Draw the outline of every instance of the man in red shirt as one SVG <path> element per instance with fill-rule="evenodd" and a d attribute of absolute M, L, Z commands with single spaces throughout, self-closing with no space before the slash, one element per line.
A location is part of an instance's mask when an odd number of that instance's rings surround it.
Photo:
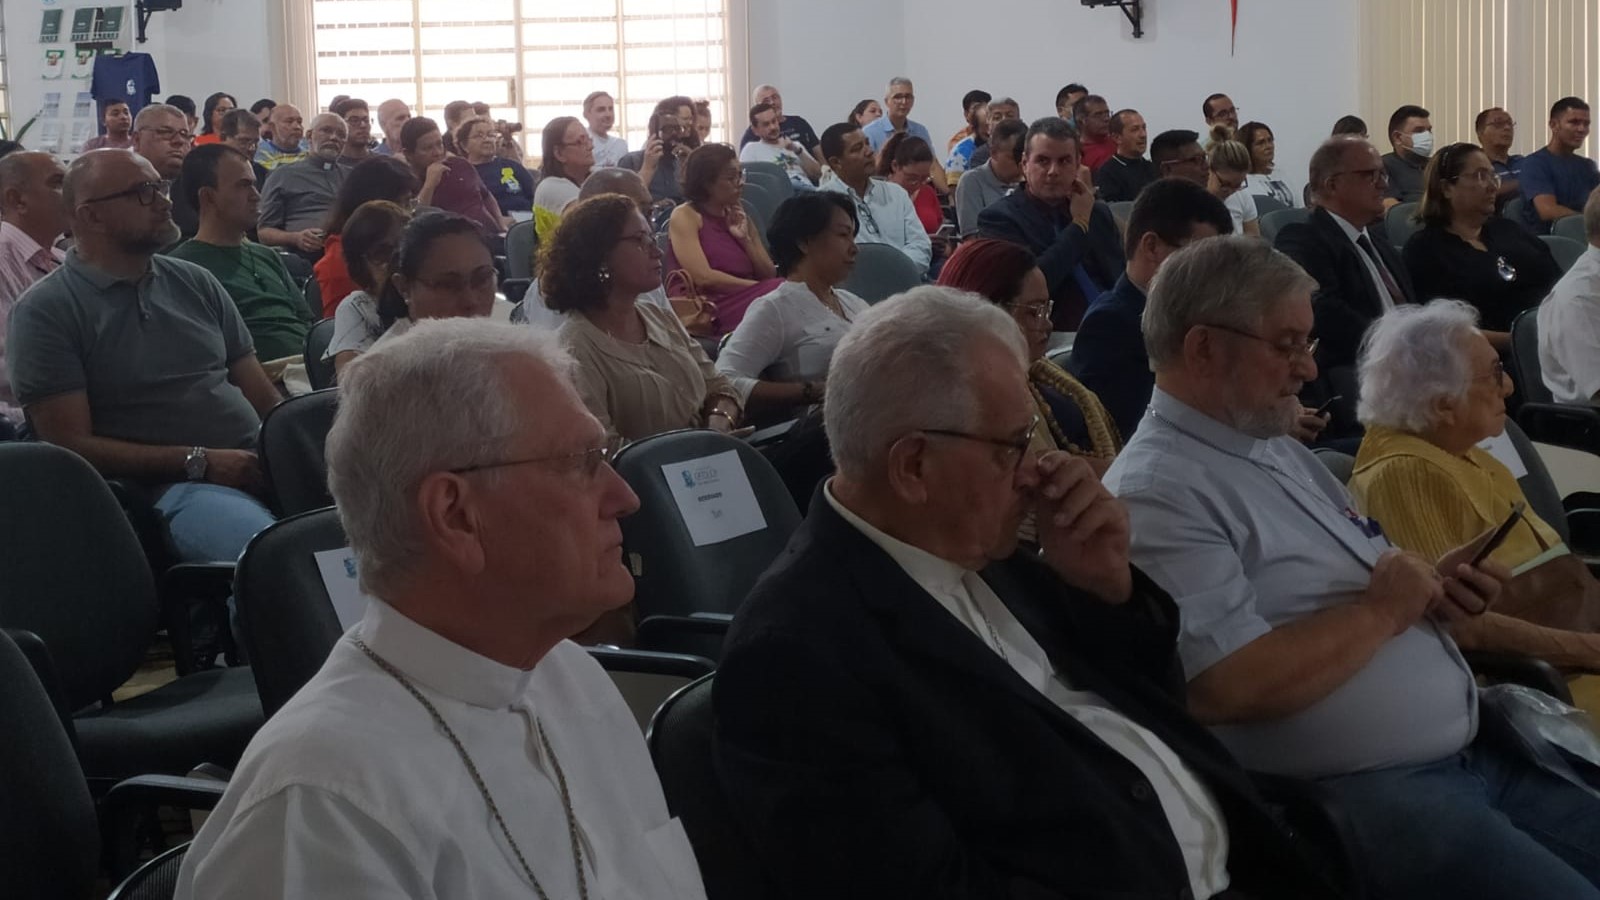
<path fill-rule="evenodd" d="M 1110 132 L 1110 113 L 1108 104 L 1102 96 L 1090 94 L 1077 101 L 1074 108 L 1074 117 L 1080 130 L 1082 150 L 1082 163 L 1095 172 L 1116 153 L 1117 142 Z"/>

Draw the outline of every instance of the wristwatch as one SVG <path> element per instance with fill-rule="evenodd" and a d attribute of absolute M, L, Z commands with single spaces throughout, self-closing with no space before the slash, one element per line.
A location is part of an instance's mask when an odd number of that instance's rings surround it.
<path fill-rule="evenodd" d="M 207 469 L 207 455 L 204 447 L 196 446 L 189 450 L 184 463 L 185 472 L 187 480 L 191 482 L 199 482 L 205 480 Z"/>

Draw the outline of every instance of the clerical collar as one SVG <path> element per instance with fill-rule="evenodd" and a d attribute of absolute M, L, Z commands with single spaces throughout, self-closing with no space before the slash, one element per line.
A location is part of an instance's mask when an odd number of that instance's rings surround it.
<path fill-rule="evenodd" d="M 454 700 L 489 709 L 504 709 L 525 695 L 534 670 L 525 671 L 504 665 L 465 648 L 418 624 L 381 600 L 373 599 L 356 630 L 341 640 L 350 641 L 358 637 L 413 682 Z"/>

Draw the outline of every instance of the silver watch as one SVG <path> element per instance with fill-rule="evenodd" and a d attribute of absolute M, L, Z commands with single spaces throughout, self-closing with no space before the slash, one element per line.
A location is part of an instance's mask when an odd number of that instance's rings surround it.
<path fill-rule="evenodd" d="M 207 457 L 205 448 L 197 446 L 189 450 L 184 463 L 185 472 L 187 480 L 191 482 L 199 482 L 205 479 L 207 471 Z"/>

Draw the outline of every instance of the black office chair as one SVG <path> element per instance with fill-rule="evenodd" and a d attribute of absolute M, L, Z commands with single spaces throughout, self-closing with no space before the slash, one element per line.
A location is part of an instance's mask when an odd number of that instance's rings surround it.
<path fill-rule="evenodd" d="M 205 761 L 231 767 L 264 719 L 248 668 L 223 668 L 194 672 L 139 696 L 113 704 L 109 697 L 137 671 L 155 637 L 161 615 L 154 580 L 138 541 L 109 488 L 94 469 L 72 452 L 46 443 L 0 443 L 0 585 L 0 626 L 34 632 L 44 641 L 59 678 L 67 708 L 75 711 L 81 763 L 94 788 L 125 777 L 150 773 L 184 774 Z"/>
<path fill-rule="evenodd" d="M 260 428 L 257 450 L 267 482 L 270 504 L 277 515 L 288 516 L 332 505 L 333 501 L 327 486 L 327 469 L 325 459 L 325 444 L 335 416 L 339 394 L 336 387 L 290 398 L 275 406 L 263 420 Z"/>
<path fill-rule="evenodd" d="M 107 900 L 172 900 L 176 892 L 178 876 L 184 859 L 191 845 L 185 843 L 164 852 L 150 860 L 132 874 L 108 896 Z"/>
<path fill-rule="evenodd" d="M 320 320 L 323 316 L 323 299 L 321 295 L 320 281 L 314 276 L 305 279 L 302 285 L 302 290 L 310 315 L 315 319 Z"/>
<path fill-rule="evenodd" d="M 242 641 L 256 674 L 255 683 L 263 710 L 270 716 L 283 706 L 321 667 L 344 630 L 339 623 L 313 555 L 318 552 L 341 549 L 349 545 L 335 509 L 330 507 L 285 518 L 262 531 L 248 544 L 236 568 L 234 592 Z"/>
<path fill-rule="evenodd" d="M 305 257 L 287 250 L 279 249 L 278 254 L 290 276 L 295 282 L 303 285 L 306 279 L 314 277 L 314 271 L 313 264 Z"/>
<path fill-rule="evenodd" d="M 762 573 L 784 547 L 800 521 L 800 513 L 781 478 L 763 456 L 745 441 L 708 430 L 682 430 L 649 437 L 625 447 L 616 458 L 615 467 L 641 500 L 640 512 L 621 520 L 625 557 L 635 578 L 635 606 L 641 622 L 654 615 L 687 616 L 710 613 L 731 616 Z M 708 546 L 695 546 L 662 468 L 730 451 L 736 452 L 766 524 L 764 528 Z M 655 649 L 676 649 L 659 645 Z"/>
<path fill-rule="evenodd" d="M 10 900 L 81 900 L 95 896 L 96 879 L 101 871 L 103 832 L 113 877 L 132 867 L 135 818 L 163 805 L 189 809 L 212 809 L 226 787 L 220 782 L 183 778 L 133 778 L 114 786 L 100 803 L 99 813 L 73 749 L 72 719 L 63 719 L 50 698 L 55 686 L 48 670 L 39 670 L 18 644 L 43 645 L 29 632 L 0 630 L 0 750 L 0 872 L 1 894 Z M 142 897 L 159 895 L 117 893 L 113 896 Z"/>
<path fill-rule="evenodd" d="M 708 900 L 740 900 L 772 896 L 775 892 L 744 832 L 735 820 L 714 766 L 715 713 L 712 705 L 714 676 L 707 675 L 677 692 L 662 704 L 651 723 L 646 739 L 670 811 L 681 821 L 698 860 Z"/>
<path fill-rule="evenodd" d="M 324 360 L 324 356 L 332 341 L 335 329 L 335 319 L 327 318 L 314 323 L 307 332 L 303 354 L 303 361 L 307 371 L 307 377 L 313 389 L 320 390 L 334 386 L 336 374 L 332 360 Z"/>
<path fill-rule="evenodd" d="M 1506 432 L 1528 472 L 1517 480 L 1532 511 L 1552 527 L 1573 552 L 1588 558 L 1600 557 L 1600 510 L 1587 508 L 1568 509 L 1548 468 L 1526 433 L 1514 422 L 1507 419 Z M 1591 562 L 1591 569 L 1600 568 L 1600 562 Z"/>
<path fill-rule="evenodd" d="M 1512 324 L 1510 361 L 1517 392 L 1522 401 L 1515 406 L 1516 421 L 1532 440 L 1600 454 L 1600 410 L 1589 404 L 1557 403 L 1543 381 L 1538 352 L 1538 306 L 1518 313 Z"/>
<path fill-rule="evenodd" d="M 510 279 L 526 279 L 534 277 L 536 273 L 536 260 L 539 244 L 535 223 L 531 220 L 514 224 L 506 233 L 506 276 Z"/>
<path fill-rule="evenodd" d="M 607 672 L 634 714 L 642 733 L 646 732 L 657 710 L 673 695 L 696 680 L 712 673 L 716 666 L 708 659 L 690 655 L 598 646 L 585 648 Z"/>

